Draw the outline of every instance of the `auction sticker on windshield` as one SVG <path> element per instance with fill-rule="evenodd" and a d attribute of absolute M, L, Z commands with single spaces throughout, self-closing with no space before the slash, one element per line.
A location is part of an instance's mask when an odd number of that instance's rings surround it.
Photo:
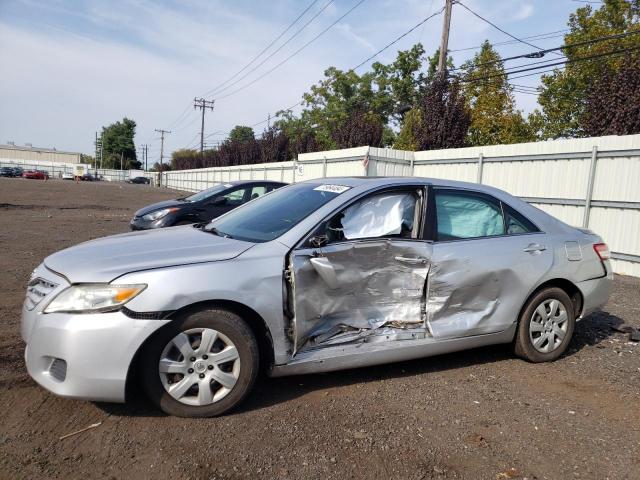
<path fill-rule="evenodd" d="M 351 187 L 344 186 L 340 185 L 329 184 L 325 184 L 317 187 L 312 190 L 319 191 L 323 191 L 337 193 L 339 194 L 344 192 L 350 189 Z"/>

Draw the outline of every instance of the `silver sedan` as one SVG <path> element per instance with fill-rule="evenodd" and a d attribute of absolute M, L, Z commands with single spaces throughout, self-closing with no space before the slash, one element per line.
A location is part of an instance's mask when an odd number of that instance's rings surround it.
<path fill-rule="evenodd" d="M 194 417 L 220 415 L 238 404 L 250 391 L 261 366 L 272 376 L 322 372 L 407 360 L 493 344 L 511 344 L 516 355 L 534 363 L 554 360 L 563 354 L 571 339 L 576 321 L 606 303 L 612 282 L 608 248 L 595 233 L 567 225 L 532 206 L 498 189 L 476 184 L 420 178 L 328 178 L 287 186 L 246 204 L 208 224 L 123 234 L 87 242 L 51 255 L 32 273 L 22 314 L 22 336 L 27 345 L 25 355 L 29 374 L 43 387 L 61 396 L 103 401 L 124 402 L 127 382 L 141 382 L 152 401 L 169 414 Z"/>

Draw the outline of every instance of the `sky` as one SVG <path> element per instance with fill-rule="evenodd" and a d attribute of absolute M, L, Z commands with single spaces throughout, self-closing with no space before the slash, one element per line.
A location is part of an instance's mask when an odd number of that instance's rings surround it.
<path fill-rule="evenodd" d="M 326 67 L 352 68 L 444 5 L 444 0 L 366 0 L 341 19 L 359 0 L 272 0 L 268 1 L 216 0 L 84 0 L 0 0 L 0 141 L 94 154 L 95 131 L 126 116 L 137 122 L 136 144 L 149 144 L 149 163 L 159 160 L 160 140 L 154 129 L 172 130 L 165 139 L 165 156 L 175 149 L 199 146 L 200 113 L 192 107 L 195 96 L 216 99 L 214 110 L 205 112 L 205 143 L 220 142 L 235 124 L 252 125 L 301 100 L 302 94 L 321 79 Z M 515 36 L 522 37 L 566 29 L 569 14 L 584 4 L 571 0 L 463 0 L 467 6 Z M 494 43 L 511 39 L 454 4 L 449 45 L 456 67 L 471 57 L 485 38 Z M 386 63 L 393 60 L 397 52 L 421 41 L 429 55 L 439 46 L 442 24 L 442 15 L 430 20 L 374 59 Z M 307 12 L 273 47 L 228 84 L 231 88 L 209 93 L 245 66 L 311 4 Z M 502 57 L 530 52 L 533 48 L 517 43 L 496 46 Z M 528 113 L 536 106 L 536 95 L 515 93 L 518 108 Z M 317 14 L 315 18 L 284 47 L 253 72 L 248 72 Z M 338 20 L 336 24 L 286 62 L 258 81 L 253 82 Z M 562 36 L 530 42 L 546 49 L 562 44 Z M 519 84 L 537 86 L 538 76 L 519 79 Z M 263 123 L 254 128 L 259 134 L 267 123 Z M 368 64 L 357 71 L 366 71 Z"/>

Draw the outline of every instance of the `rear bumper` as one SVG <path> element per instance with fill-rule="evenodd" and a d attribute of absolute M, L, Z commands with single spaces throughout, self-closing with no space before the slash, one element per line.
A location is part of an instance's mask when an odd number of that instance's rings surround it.
<path fill-rule="evenodd" d="M 583 307 L 579 318 L 582 318 L 597 310 L 605 305 L 609 298 L 613 283 L 613 273 L 609 262 L 607 261 L 603 263 L 607 274 L 602 277 L 577 283 L 577 286 L 581 292 L 583 297 Z"/>

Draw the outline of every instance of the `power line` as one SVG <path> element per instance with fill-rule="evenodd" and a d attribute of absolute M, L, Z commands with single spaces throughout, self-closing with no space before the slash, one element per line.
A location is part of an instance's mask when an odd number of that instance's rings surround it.
<path fill-rule="evenodd" d="M 310 24 L 318 17 L 332 4 L 334 0 L 330 0 L 300 28 L 275 50 L 249 71 L 232 83 L 220 89 L 215 88 L 207 92 L 202 96 L 207 96 L 214 93 L 218 94 L 233 87 L 254 72 L 280 51 L 292 40 L 297 36 Z"/>
<path fill-rule="evenodd" d="M 605 36 L 579 42 L 561 45 L 562 46 L 542 50 L 532 53 L 518 55 L 482 63 L 474 66 L 475 68 L 479 67 L 508 61 L 521 58 L 538 58 L 543 57 L 546 53 L 569 49 L 601 42 L 609 40 L 613 40 L 627 37 L 627 36 L 640 34 L 640 30 L 627 32 Z M 463 67 L 453 68 L 452 70 L 463 70 Z"/>
<path fill-rule="evenodd" d="M 444 11 L 444 7 L 437 12 L 433 14 L 428 16 L 422 20 L 417 24 L 404 33 L 399 36 L 394 40 L 372 55 L 365 60 L 349 70 L 355 70 L 359 68 L 377 56 L 422 25 L 426 23 L 430 19 L 440 14 Z M 280 109 L 277 111 L 286 111 L 291 110 L 296 107 L 302 105 L 303 101 L 300 101 L 286 108 Z M 266 118 L 249 126 L 253 128 L 268 122 L 270 118 Z"/>
<path fill-rule="evenodd" d="M 263 49 L 255 56 L 243 67 L 234 74 L 218 85 L 210 91 L 215 91 L 232 80 L 254 63 L 257 59 L 261 56 L 288 32 L 312 7 L 316 4 L 318 0 L 313 0 L 282 32 Z"/>
<path fill-rule="evenodd" d="M 538 70 L 559 65 L 563 65 L 596 59 L 600 59 L 611 56 L 624 54 L 633 51 L 640 50 L 640 47 L 635 47 L 596 54 L 584 57 L 580 57 L 572 59 L 568 59 L 549 64 L 546 60 L 544 65 L 534 66 L 529 66 L 542 62 L 535 62 L 530 64 L 517 66 L 513 68 L 528 67 L 517 70 L 512 70 L 494 74 L 483 77 L 467 79 L 461 78 L 460 81 L 467 83 L 475 83 L 486 79 L 512 75 L 512 74 L 525 72 L 534 70 Z M 534 75 L 542 73 L 541 71 L 530 75 Z M 520 77 L 511 77 L 514 78 L 522 78 Z M 554 71 L 551 69 L 547 71 Z"/>
<path fill-rule="evenodd" d="M 356 70 L 367 63 L 374 58 L 405 37 L 424 24 L 430 19 L 440 14 L 444 11 L 445 7 L 442 7 L 440 10 L 428 16 L 404 33 L 399 36 L 394 40 L 386 45 L 375 53 L 350 70 Z"/>
<path fill-rule="evenodd" d="M 254 84 L 281 66 L 299 53 L 323 35 L 334 26 L 346 17 L 366 0 L 360 0 L 345 13 L 305 44 L 283 60 L 250 82 L 229 93 L 217 98 L 218 99 L 223 99 L 231 96 Z"/>
<path fill-rule="evenodd" d="M 536 40 L 534 39 L 543 40 L 550 39 L 559 37 L 564 36 L 564 32 L 568 32 L 568 29 L 564 29 L 526 37 L 522 37 L 522 40 Z M 482 47 L 482 44 L 477 46 L 460 48 L 458 49 L 450 49 L 449 52 L 458 52 L 472 50 L 476 50 Z M 499 46 L 515 44 L 521 42 L 518 40 L 511 40 L 507 41 L 492 43 L 493 46 Z"/>
<path fill-rule="evenodd" d="M 456 0 L 455 3 L 461 6 L 478 18 L 504 34 L 519 42 L 539 50 L 543 50 L 541 48 L 535 45 L 513 35 L 487 19 L 477 13 L 458 0 Z M 557 54 L 561 56 L 561 54 Z"/>

